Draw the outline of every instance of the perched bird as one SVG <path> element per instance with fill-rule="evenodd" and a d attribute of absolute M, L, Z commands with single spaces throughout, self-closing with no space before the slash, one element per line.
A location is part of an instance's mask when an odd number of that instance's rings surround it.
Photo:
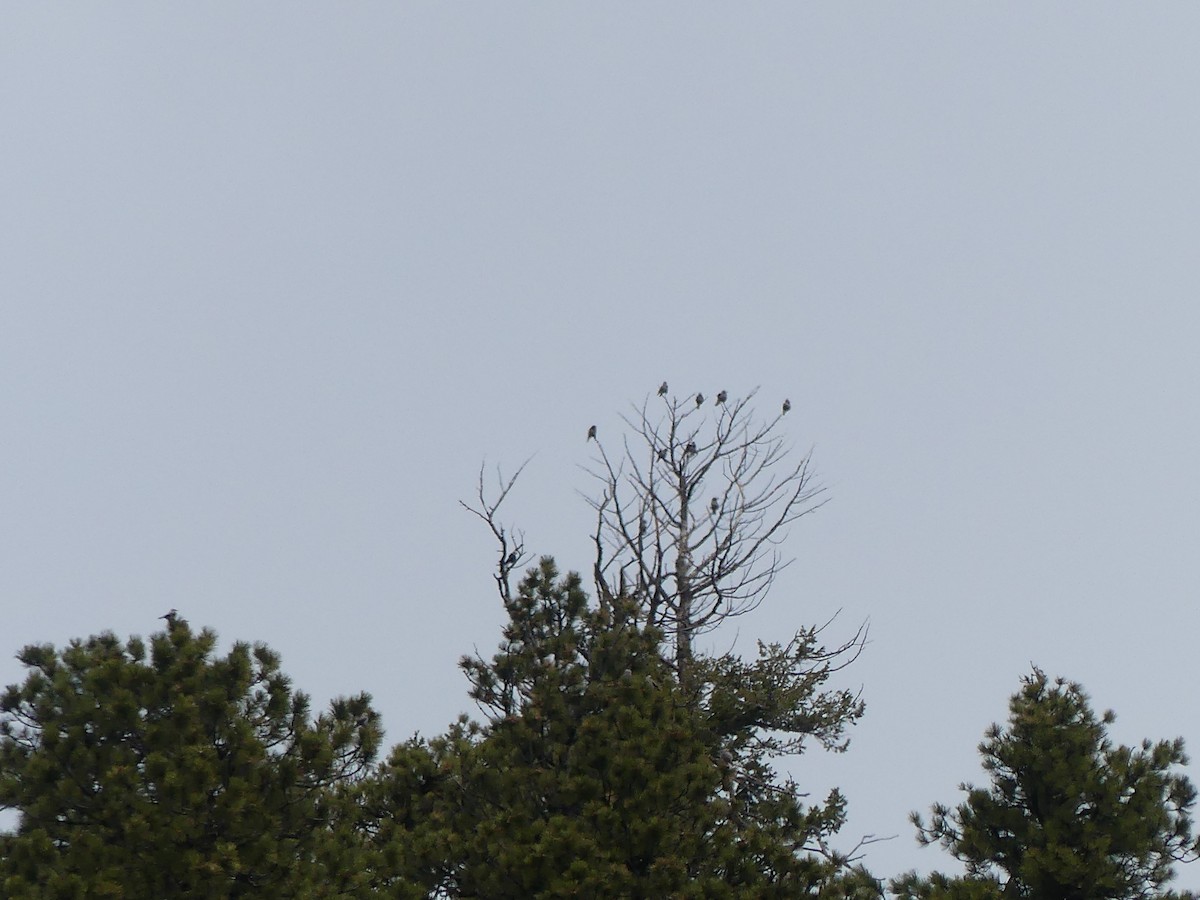
<path fill-rule="evenodd" d="M 659 449 L 657 456 L 660 461 L 666 461 L 668 457 L 668 449 L 664 447 Z"/>
<path fill-rule="evenodd" d="M 177 609 L 172 608 L 165 614 L 157 618 L 166 620 L 169 627 L 175 625 L 178 619 Z"/>
<path fill-rule="evenodd" d="M 790 411 L 791 407 L 790 399 L 785 399 L 782 405 L 782 413 L 785 414 Z"/>
<path fill-rule="evenodd" d="M 727 393 L 725 390 L 721 390 L 718 394 L 716 398 L 716 404 L 724 404 L 727 398 Z"/>
<path fill-rule="evenodd" d="M 519 559 L 519 555 L 518 551 L 514 550 L 507 556 L 506 561 L 506 565 L 511 566 L 515 565 Z"/>
<path fill-rule="evenodd" d="M 696 406 L 699 407 L 703 404 L 704 398 L 702 393 L 697 393 L 695 398 Z"/>
<path fill-rule="evenodd" d="M 719 507 L 719 501 L 715 496 L 710 503 L 710 510 L 713 515 L 717 514 Z"/>
<path fill-rule="evenodd" d="M 687 444 L 685 448 L 685 454 L 693 454 L 697 453 L 697 444 L 693 441 Z"/>
<path fill-rule="evenodd" d="M 668 391 L 668 385 L 666 381 L 663 381 L 658 390 L 658 396 L 665 396 Z"/>
<path fill-rule="evenodd" d="M 593 425 L 589 427 L 587 434 L 587 439 L 590 440 L 596 439 L 597 433 L 597 425 Z"/>
<path fill-rule="evenodd" d="M 725 790 L 732 794 L 736 784 L 733 769 L 734 758 L 732 752 L 727 748 L 722 748 L 719 753 L 716 762 L 718 768 L 721 772 L 722 786 Z"/>

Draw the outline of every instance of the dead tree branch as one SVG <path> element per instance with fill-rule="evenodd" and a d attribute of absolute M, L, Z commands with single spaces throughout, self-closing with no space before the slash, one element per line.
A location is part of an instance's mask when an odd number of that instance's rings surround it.
<path fill-rule="evenodd" d="M 485 522 L 499 544 L 499 559 L 494 577 L 499 594 L 506 605 L 512 601 L 511 574 L 528 560 L 522 531 L 508 528 L 501 524 L 497 514 L 499 509 L 532 457 L 524 461 L 512 476 L 506 479 L 498 466 L 496 471 L 497 493 L 494 500 L 490 500 L 485 485 L 485 466 L 481 465 L 478 481 L 476 497 L 478 506 L 473 506 L 460 500 L 459 505 Z"/>
<path fill-rule="evenodd" d="M 691 658 L 694 639 L 725 621 L 757 608 L 780 572 L 791 562 L 778 551 L 790 523 L 822 506 L 823 487 L 813 484 L 810 453 L 792 462 L 789 447 L 776 431 L 790 404 L 767 422 L 756 421 L 751 406 L 757 389 L 743 398 L 728 400 L 722 390 L 715 404 L 705 405 L 701 395 L 678 398 L 659 393 L 660 410 L 652 411 L 650 397 L 623 419 L 630 429 L 614 455 L 598 439 L 595 465 L 587 471 L 601 484 L 599 496 L 587 498 L 596 513 L 594 578 L 601 598 L 628 592 L 637 598 L 650 622 L 674 639 L 677 668 L 683 669 Z"/>

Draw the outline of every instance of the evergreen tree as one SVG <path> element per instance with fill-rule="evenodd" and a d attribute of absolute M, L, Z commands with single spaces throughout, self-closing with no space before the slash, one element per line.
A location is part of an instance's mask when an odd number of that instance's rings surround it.
<path fill-rule="evenodd" d="M 462 660 L 473 696 L 487 716 L 483 725 L 461 721 L 447 736 L 428 742 L 416 740 L 396 749 L 381 774 L 371 802 L 380 831 L 382 868 L 392 896 L 530 898 L 809 897 L 826 890 L 829 896 L 877 896 L 875 882 L 851 879 L 839 882 L 835 865 L 810 851 L 829 822 L 805 810 L 793 785 L 775 786 L 759 767 L 745 767 L 723 748 L 712 717 L 684 693 L 670 664 L 659 655 L 662 633 L 639 622 L 637 604 L 625 597 L 593 609 L 574 574 L 560 578 L 552 561 L 546 558 L 526 577 L 508 603 L 509 619 L 498 654 Z M 739 798 L 757 793 L 756 805 Z"/>
<path fill-rule="evenodd" d="M 595 475 L 602 488 L 590 502 L 596 512 L 592 573 L 599 614 L 632 603 L 638 621 L 658 637 L 657 656 L 673 674 L 677 699 L 704 722 L 709 754 L 740 774 L 729 795 L 731 828 L 743 830 L 747 842 L 752 828 L 796 828 L 806 836 L 792 850 L 821 856 L 844 868 L 855 851 L 838 852 L 831 842 L 845 820 L 846 799 L 837 789 L 815 804 L 799 804 L 799 786 L 774 770 L 776 757 L 799 754 L 814 745 L 837 752 L 846 750 L 848 729 L 864 712 L 857 693 L 827 687 L 832 675 L 856 659 L 866 642 L 865 624 L 843 643 L 826 646 L 821 628 L 802 627 L 785 643 L 760 643 L 757 657 L 748 661 L 735 654 L 709 655 L 697 643 L 698 637 L 759 606 L 787 561 L 778 550 L 790 524 L 822 505 L 822 489 L 813 483 L 808 455 L 793 459 L 778 429 L 790 405 L 763 423 L 755 420 L 751 404 L 754 394 L 738 399 L 721 390 L 711 408 L 690 395 L 681 401 L 660 388 L 656 402 L 649 399 L 625 419 L 630 431 L 614 457 L 597 438 Z M 497 513 L 520 473 L 500 482 L 496 499 L 488 498 L 481 471 L 477 506 L 462 505 L 485 521 L 500 545 L 495 581 L 506 608 L 513 603 L 512 578 L 528 558 L 522 534 L 501 524 Z M 847 884 L 874 884 L 864 872 L 849 872 Z"/>
<path fill-rule="evenodd" d="M 270 898 L 331 896 L 355 888 L 356 836 L 341 847 L 343 788 L 366 772 L 381 738 L 381 727 L 366 695 L 336 701 L 329 712 L 312 721 L 307 696 L 293 690 L 271 649 L 239 643 L 224 657 L 214 656 L 215 634 L 207 629 L 194 634 L 186 622 L 173 617 L 149 645 L 135 636 L 123 644 L 110 632 L 72 643 L 60 651 L 49 645 L 26 647 L 18 656 L 29 672 L 23 684 L 9 686 L 0 700 L 0 807 L 20 812 L 16 831 L 0 835 L 0 894 L 8 898 Z"/>
<path fill-rule="evenodd" d="M 693 703 L 706 715 L 720 753 L 732 756 L 744 776 L 735 799 L 739 820 L 767 822 L 793 813 L 790 800 L 777 809 L 778 798 L 798 795 L 796 783 L 779 780 L 771 762 L 780 756 L 795 756 L 814 745 L 839 753 L 848 747 L 847 729 L 864 713 L 864 702 L 852 691 L 827 689 L 830 676 L 856 659 L 866 640 L 866 625 L 841 644 L 824 645 L 822 627 L 800 627 L 786 643 L 759 643 L 757 656 L 750 662 L 735 654 L 705 655 L 696 639 L 760 605 L 788 561 L 779 550 L 789 526 L 824 504 L 824 490 L 813 481 L 810 455 L 793 456 L 779 429 L 791 404 L 761 422 L 752 408 L 756 391 L 738 399 L 721 390 L 712 406 L 663 393 L 642 403 L 626 421 L 628 433 L 614 457 L 597 441 L 594 474 L 602 489 L 590 502 L 596 512 L 594 582 L 601 606 L 615 595 L 630 596 L 647 622 L 667 635 L 660 649 Z M 845 821 L 846 798 L 836 789 L 823 802 L 804 808 L 809 848 L 844 863 L 847 855 L 834 851 L 830 840 Z"/>
<path fill-rule="evenodd" d="M 956 878 L 938 874 L 923 879 L 911 872 L 891 884 L 898 898 L 965 900 L 1013 896 L 1035 900 L 1116 900 L 1178 897 L 1163 886 L 1172 879 L 1174 862 L 1196 859 L 1197 845 L 1192 835 L 1191 811 L 1196 794 L 1188 779 L 1175 768 L 1187 763 L 1181 740 L 1143 743 L 1138 749 L 1112 745 L 1106 733 L 1115 716 L 1109 711 L 1097 719 L 1081 686 L 1058 679 L 1052 683 L 1036 668 L 1010 702 L 1009 726 L 992 725 L 979 749 L 992 784 L 986 789 L 963 784 L 968 799 L 955 809 L 935 804 L 929 826 L 915 812 L 912 817 L 922 844 L 939 842 L 966 866 L 966 877 Z"/>

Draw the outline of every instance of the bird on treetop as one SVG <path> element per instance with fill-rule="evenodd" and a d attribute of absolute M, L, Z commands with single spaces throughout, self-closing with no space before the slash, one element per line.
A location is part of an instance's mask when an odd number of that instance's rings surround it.
<path fill-rule="evenodd" d="M 782 413 L 785 414 L 790 411 L 791 407 L 790 399 L 785 399 L 782 405 Z"/>
<path fill-rule="evenodd" d="M 511 566 L 515 565 L 519 559 L 519 555 L 518 551 L 514 550 L 507 556 L 506 561 L 506 565 Z"/>
<path fill-rule="evenodd" d="M 696 406 L 699 407 L 703 404 L 704 398 L 702 393 L 697 393 L 695 398 Z"/>
<path fill-rule="evenodd" d="M 668 383 L 665 381 L 661 383 L 661 384 L 657 392 L 658 396 L 665 396 L 668 391 Z"/>
<path fill-rule="evenodd" d="M 687 444 L 685 449 L 685 453 L 689 454 L 693 454 L 697 453 L 697 444 L 693 441 Z"/>
<path fill-rule="evenodd" d="M 589 427 L 587 434 L 587 439 L 590 440 L 596 439 L 597 431 L 597 426 L 593 425 Z"/>
<path fill-rule="evenodd" d="M 166 620 L 169 626 L 175 624 L 177 617 L 177 610 L 174 607 L 165 614 L 157 618 Z"/>
<path fill-rule="evenodd" d="M 716 398 L 716 404 L 724 404 L 727 398 L 727 393 L 725 390 L 721 390 L 718 394 Z"/>

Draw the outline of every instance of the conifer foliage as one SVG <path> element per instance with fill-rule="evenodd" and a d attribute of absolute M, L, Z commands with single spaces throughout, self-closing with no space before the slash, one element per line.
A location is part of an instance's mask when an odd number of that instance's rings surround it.
<path fill-rule="evenodd" d="M 322 897 L 354 880 L 345 849 L 333 846 L 341 787 L 366 774 L 382 735 L 367 695 L 336 701 L 328 713 L 312 720 L 306 695 L 294 691 L 270 648 L 238 643 L 223 658 L 214 654 L 216 635 L 207 629 L 196 633 L 181 619 L 146 643 L 136 636 L 123 643 L 108 632 L 57 650 L 48 645 L 26 647 L 18 656 L 29 672 L 24 684 L 9 686 L 0 700 L 0 807 L 19 811 L 17 830 L 0 836 L 0 894 L 8 898 Z"/>
<path fill-rule="evenodd" d="M 1138 748 L 1112 745 L 1106 733 L 1115 716 L 1110 711 L 1097 718 L 1081 686 L 1058 679 L 1052 682 L 1036 668 L 1011 701 L 1008 727 L 992 725 L 979 749 L 992 784 L 986 789 L 963 784 L 968 799 L 953 810 L 942 804 L 934 805 L 928 826 L 916 812 L 912 817 L 922 844 L 939 842 L 966 866 L 966 877 L 954 878 L 939 874 L 922 879 L 911 872 L 891 884 L 900 900 L 1016 896 L 1033 900 L 1116 900 L 1178 897 L 1163 887 L 1173 878 L 1173 863 L 1197 858 L 1191 815 L 1196 791 L 1177 767 L 1187 763 L 1181 740 L 1142 743 Z"/>
<path fill-rule="evenodd" d="M 670 664 L 660 653 L 662 633 L 639 622 L 637 603 L 626 597 L 592 607 L 575 573 L 561 578 L 551 558 L 543 558 L 512 593 L 501 647 L 491 658 L 467 657 L 461 662 L 486 721 L 476 725 L 463 721 L 447 736 L 429 742 L 415 741 L 396 749 L 381 775 L 371 817 L 385 825 L 382 856 L 407 861 L 407 881 L 439 896 L 505 898 L 613 897 L 620 898 L 707 897 L 752 898 L 813 896 L 836 882 L 847 896 L 874 896 L 875 882 L 840 882 L 836 866 L 817 854 L 803 852 L 830 823 L 804 810 L 794 785 L 774 785 L 759 766 L 746 768 L 724 746 L 713 716 L 682 689 Z"/>

